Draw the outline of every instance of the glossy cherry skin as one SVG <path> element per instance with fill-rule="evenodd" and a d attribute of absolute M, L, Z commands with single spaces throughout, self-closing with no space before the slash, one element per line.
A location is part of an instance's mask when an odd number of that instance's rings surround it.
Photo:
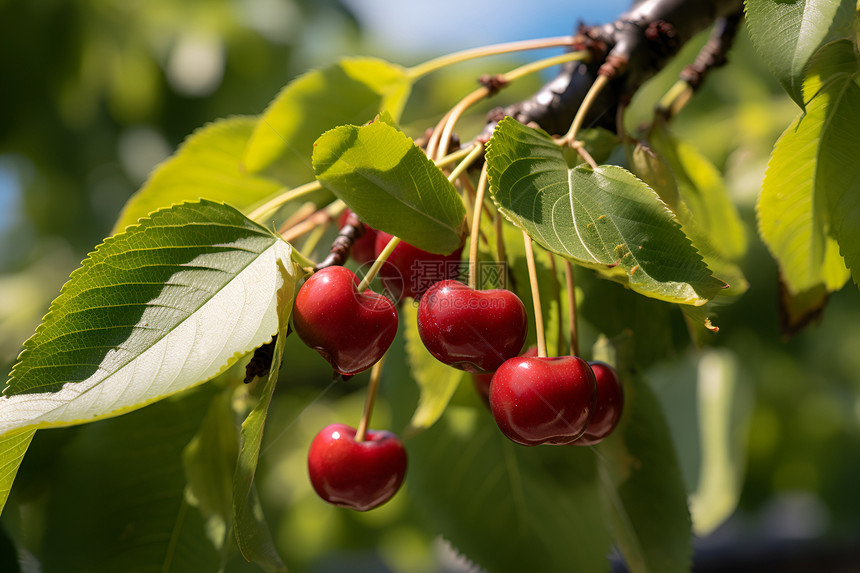
<path fill-rule="evenodd" d="M 494 372 L 487 373 L 473 373 L 472 376 L 474 387 L 488 407 L 489 405 L 490 385 Z M 522 353 L 521 356 L 528 357 L 533 357 L 537 356 L 537 348 L 534 346 L 530 346 L 527 350 Z"/>
<path fill-rule="evenodd" d="M 530 446 L 542 444 L 558 445 L 571 443 L 581 436 L 590 420 L 596 405 L 596 383 L 594 374 L 588 364 L 578 356 L 558 357 L 517 357 L 509 359 L 494 373 L 490 388 L 490 407 L 497 424 L 504 435 L 516 443 Z"/>
<path fill-rule="evenodd" d="M 364 441 L 355 441 L 356 429 L 343 424 L 332 424 L 320 431 L 311 443 L 308 456 L 308 468 L 311 484 L 321 498 L 331 504 L 360 511 L 366 511 L 382 505 L 396 493 L 402 484 L 407 468 L 407 455 L 402 443 L 392 432 L 368 430 Z"/>
<path fill-rule="evenodd" d="M 597 361 L 588 362 L 595 374 L 597 390 L 597 401 L 595 411 L 583 435 L 573 443 L 582 446 L 597 444 L 610 434 L 617 425 L 622 413 L 624 399 L 622 385 L 614 368 L 605 363 Z"/>
<path fill-rule="evenodd" d="M 465 371 L 478 373 L 494 371 L 507 359 L 518 355 L 524 343 L 527 330 L 527 317 L 525 307 L 517 295 L 506 289 L 476 290 L 456 280 L 444 280 L 436 283 L 422 295 L 417 313 L 418 331 L 423 343 L 433 356 L 442 362 Z"/>
<path fill-rule="evenodd" d="M 353 272 L 341 266 L 331 266 L 314 273 L 300 288 L 296 298 L 292 316 L 294 329 L 303 342 L 317 351 L 341 374 L 352 375 L 367 369 L 379 360 L 394 340 L 398 326 L 398 316 L 394 304 L 384 296 L 369 290 L 359 293 L 355 286 L 360 282 Z"/>
<path fill-rule="evenodd" d="M 375 243 L 377 231 L 365 223 L 362 223 L 364 230 L 364 234 L 354 241 L 349 255 L 360 265 L 371 262 L 375 259 L 376 255 L 375 250 Z M 346 224 L 346 220 L 353 211 L 345 209 L 338 219 L 338 227 L 341 228 Z"/>
<path fill-rule="evenodd" d="M 449 255 L 434 254 L 417 248 L 405 242 L 401 241 L 387 258 L 378 275 L 381 279 L 383 284 L 394 300 L 398 301 L 405 297 L 418 298 L 436 282 L 447 279 L 456 279 L 459 274 L 462 245 Z M 377 230 L 375 248 L 376 257 L 380 254 L 391 239 L 392 235 Z"/>

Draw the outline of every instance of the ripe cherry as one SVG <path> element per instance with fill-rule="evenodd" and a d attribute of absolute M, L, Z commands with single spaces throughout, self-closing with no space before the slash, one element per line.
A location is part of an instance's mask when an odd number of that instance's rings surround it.
<path fill-rule="evenodd" d="M 583 446 L 597 444 L 612 432 L 617 425 L 623 409 L 623 387 L 614 368 L 605 363 L 597 361 L 588 362 L 595 375 L 597 391 L 597 401 L 594 413 L 586 428 L 585 433 L 573 444 Z"/>
<path fill-rule="evenodd" d="M 308 468 L 311 484 L 321 498 L 331 504 L 360 511 L 366 511 L 382 505 L 396 493 L 402 484 L 407 469 L 407 455 L 402 443 L 392 432 L 368 430 L 364 441 L 356 441 L 356 429 L 343 424 L 332 424 L 320 431 L 311 443 L 308 456 Z"/>
<path fill-rule="evenodd" d="M 490 385 L 494 372 L 490 372 L 488 373 L 473 373 L 472 376 L 473 383 L 476 390 L 478 392 L 485 404 L 489 406 L 489 401 Z M 529 357 L 533 357 L 537 356 L 537 346 L 531 346 L 520 356 Z"/>
<path fill-rule="evenodd" d="M 393 250 L 379 272 L 379 277 L 394 300 L 399 300 L 403 297 L 419 298 L 430 286 L 439 281 L 447 279 L 455 279 L 459 274 L 462 245 L 449 255 L 434 254 L 417 248 L 405 242 L 401 241 Z M 379 255 L 391 239 L 391 235 L 381 231 L 377 231 L 375 247 L 375 255 Z"/>
<path fill-rule="evenodd" d="M 293 312 L 293 325 L 296 332 L 304 343 L 316 350 L 341 374 L 352 375 L 367 369 L 380 359 L 393 342 L 398 326 L 398 316 L 394 304 L 384 296 L 369 290 L 359 293 L 356 286 L 359 282 L 353 271 L 339 266 L 331 266 L 318 271 L 307 280 L 297 294 Z"/>
<path fill-rule="evenodd" d="M 488 372 L 496 370 L 507 359 L 516 356 L 523 347 L 527 330 L 527 319 L 525 307 L 517 295 L 506 289 L 476 290 L 456 280 L 444 280 L 436 283 L 422 295 L 417 314 L 418 330 L 423 343 L 433 356 L 442 362 L 469 372 Z"/>
<path fill-rule="evenodd" d="M 375 248 L 375 242 L 377 231 L 365 223 L 362 223 L 364 230 L 364 234 L 353 242 L 350 255 L 359 265 L 371 262 L 375 259 L 376 255 Z M 347 223 L 347 220 L 352 213 L 351 209 L 345 209 L 340 216 L 338 220 L 338 227 L 341 228 Z"/>
<path fill-rule="evenodd" d="M 516 357 L 508 360 L 494 373 L 490 388 L 490 407 L 497 424 L 504 435 L 516 443 L 530 446 L 542 444 L 569 444 L 582 435 L 596 407 L 596 380 L 590 366 L 581 358 L 573 356 L 559 357 Z"/>

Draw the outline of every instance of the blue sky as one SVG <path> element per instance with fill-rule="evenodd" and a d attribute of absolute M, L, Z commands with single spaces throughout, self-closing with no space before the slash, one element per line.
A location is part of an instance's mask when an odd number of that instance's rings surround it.
<path fill-rule="evenodd" d="M 342 0 L 355 11 L 362 23 L 365 31 L 379 43 L 381 48 L 407 54 L 444 53 L 491 43 L 569 34 L 573 31 L 579 21 L 589 24 L 600 24 L 614 19 L 632 5 L 631 0 L 601 0 L 595 1 L 567 0 L 434 0 Z"/>

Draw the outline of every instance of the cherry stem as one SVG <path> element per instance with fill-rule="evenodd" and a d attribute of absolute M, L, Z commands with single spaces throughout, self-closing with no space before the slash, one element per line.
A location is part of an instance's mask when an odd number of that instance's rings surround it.
<path fill-rule="evenodd" d="M 328 223 L 343 211 L 345 207 L 344 203 L 340 200 L 336 200 L 326 207 L 315 212 L 303 220 L 286 229 L 279 229 L 279 233 L 284 240 L 288 242 L 292 242 L 296 239 L 320 226 Z"/>
<path fill-rule="evenodd" d="M 503 219 L 501 214 L 497 210 L 496 213 L 494 223 L 494 228 L 496 236 L 496 240 L 497 260 L 504 262 L 506 259 L 506 251 L 503 232 Z"/>
<path fill-rule="evenodd" d="M 578 133 L 584 122 L 586 115 L 592 106 L 596 98 L 609 81 L 609 77 L 604 75 L 599 75 L 588 91 L 582 102 L 566 135 L 559 140 L 560 145 L 570 144 L 575 140 Z"/>
<path fill-rule="evenodd" d="M 357 287 L 358 292 L 360 293 L 367 289 L 370 284 L 376 276 L 387 259 L 401 240 L 400 238 L 393 236 L 382 251 L 381 251 L 376 260 L 361 281 Z"/>
<path fill-rule="evenodd" d="M 531 239 L 524 229 L 523 236 L 531 290 L 534 308 L 538 357 L 547 357 L 547 353 L 541 302 L 534 253 Z"/>
<path fill-rule="evenodd" d="M 558 278 L 558 269 L 556 261 L 556 256 L 551 252 L 547 252 L 554 281 L 554 299 L 560 314 L 562 306 L 562 290 L 560 282 Z M 560 319 L 557 325 L 555 356 L 561 356 L 565 353 L 562 347 L 565 339 L 565 328 Z"/>
<path fill-rule="evenodd" d="M 289 202 L 322 189 L 322 184 L 318 181 L 313 181 L 282 193 L 253 210 L 248 216 L 249 219 L 257 221 L 263 219 L 283 205 Z"/>
<path fill-rule="evenodd" d="M 582 142 L 576 141 L 571 144 L 572 146 L 587 164 L 593 169 L 597 169 L 598 167 L 597 163 L 591 155 L 585 148 Z"/>
<path fill-rule="evenodd" d="M 364 441 L 369 424 L 381 376 L 381 372 L 385 357 L 383 354 L 383 357 L 373 365 L 370 374 L 370 378 L 364 408 L 360 422 L 356 432 L 355 441 L 360 442 Z"/>
<path fill-rule="evenodd" d="M 572 265 L 570 261 L 565 259 L 565 277 L 569 308 L 568 319 L 568 324 L 570 336 L 570 351 L 573 356 L 578 356 L 578 334 L 577 321 L 576 298 L 574 277 Z"/>
<path fill-rule="evenodd" d="M 437 57 L 407 69 L 407 74 L 412 79 L 416 79 L 427 74 L 450 65 L 483 57 L 513 52 L 556 47 L 566 47 L 572 45 L 576 40 L 576 36 L 561 36 L 497 44 L 464 50 Z"/>
<path fill-rule="evenodd" d="M 684 80 L 678 80 L 666 93 L 659 101 L 655 107 L 655 115 L 670 118 L 675 116 L 682 110 L 692 97 L 694 91 L 690 83 Z"/>
<path fill-rule="evenodd" d="M 448 177 L 449 182 L 453 183 L 455 181 L 484 153 L 484 146 L 480 143 L 475 143 L 470 147 L 470 151 L 468 154 L 455 168 Z"/>
<path fill-rule="evenodd" d="M 434 129 L 428 145 L 428 155 L 432 157 L 436 155 L 443 155 L 447 150 L 447 143 L 450 139 L 457 122 L 469 107 L 485 98 L 495 94 L 498 90 L 510 83 L 526 75 L 557 65 L 576 60 L 582 61 L 589 58 L 590 53 L 586 51 L 574 51 L 529 63 L 496 77 L 495 88 L 484 86 L 472 92 L 459 101 L 440 121 Z"/>
<path fill-rule="evenodd" d="M 476 285 L 476 266 L 478 251 L 478 247 L 482 209 L 485 193 L 488 183 L 488 170 L 487 163 L 484 161 L 476 193 L 471 230 L 468 275 L 468 286 L 473 289 L 477 288 Z"/>

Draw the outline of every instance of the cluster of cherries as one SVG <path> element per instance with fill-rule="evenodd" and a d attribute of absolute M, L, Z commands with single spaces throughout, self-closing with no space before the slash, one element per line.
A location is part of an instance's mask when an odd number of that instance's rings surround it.
<path fill-rule="evenodd" d="M 517 295 L 505 289 L 476 290 L 452 278 L 443 279 L 422 290 L 414 275 L 420 267 L 415 261 L 460 261 L 460 250 L 446 256 L 432 254 L 401 241 L 388 257 L 388 273 L 379 272 L 384 285 L 398 300 L 402 295 L 420 299 L 417 318 L 420 337 L 431 354 L 442 362 L 473 374 L 476 387 L 485 399 L 503 435 L 522 445 L 594 445 L 610 434 L 619 421 L 623 404 L 622 386 L 614 369 L 603 362 L 587 362 L 577 356 L 539 357 L 533 348 L 520 355 L 527 335 L 527 310 Z M 394 301 L 369 289 L 358 292 L 359 280 L 350 269 L 334 265 L 315 272 L 297 293 L 293 314 L 293 328 L 302 340 L 325 358 L 340 375 L 354 375 L 369 368 L 380 359 L 394 341 L 398 326 L 398 314 Z M 323 429 L 311 443 L 308 460 L 310 480 L 317 493 L 329 503 L 362 511 L 377 507 L 390 499 L 402 485 L 408 460 L 402 443 L 392 432 L 368 430 L 361 438 L 350 425 L 333 424 Z M 361 264 L 375 259 L 392 237 L 365 226 L 367 232 L 353 244 L 352 256 Z"/>

